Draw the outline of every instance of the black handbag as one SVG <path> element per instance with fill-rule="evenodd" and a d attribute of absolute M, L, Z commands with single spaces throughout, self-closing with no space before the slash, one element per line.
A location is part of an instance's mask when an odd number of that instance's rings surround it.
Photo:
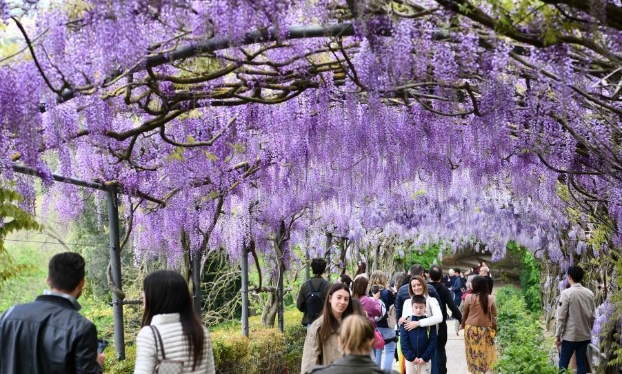
<path fill-rule="evenodd" d="M 183 369 L 183 361 L 179 360 L 174 360 L 166 359 L 164 348 L 161 336 L 158 330 L 155 326 L 150 326 L 153 332 L 156 350 L 156 365 L 154 373 L 161 374 L 181 374 Z M 162 358 L 163 359 L 158 359 L 158 345 Z"/>

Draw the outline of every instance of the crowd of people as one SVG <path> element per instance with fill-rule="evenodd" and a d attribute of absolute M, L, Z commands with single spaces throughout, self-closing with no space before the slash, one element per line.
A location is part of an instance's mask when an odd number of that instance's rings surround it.
<path fill-rule="evenodd" d="M 396 359 L 401 373 L 411 374 L 447 374 L 447 320 L 455 318 L 457 327 L 465 330 L 467 365 L 471 373 L 484 373 L 491 370 L 497 359 L 494 338 L 496 328 L 497 308 L 491 292 L 493 282 L 490 271 L 485 262 L 480 263 L 477 269 L 449 269 L 444 277 L 442 267 L 434 265 L 427 271 L 420 265 L 413 265 L 406 274 L 397 272 L 389 279 L 384 271 L 377 270 L 368 276 L 366 262 L 358 261 L 354 280 L 344 272 L 333 285 L 322 276 L 326 270 L 326 260 L 318 258 L 311 261 L 314 276 L 302 286 L 298 295 L 298 309 L 304 313 L 302 323 L 308 330 L 304 347 L 301 373 L 338 373 L 345 372 L 370 373 L 391 372 Z M 358 358 L 339 359 L 347 352 L 343 346 L 345 322 L 353 318 L 365 318 L 369 322 L 366 331 L 374 331 L 374 336 L 361 334 L 358 349 L 350 349 Z M 326 283 L 328 288 L 324 301 L 324 312 L 315 319 L 309 318 L 306 302 L 314 299 L 313 290 L 317 290 L 320 283 Z"/>
<path fill-rule="evenodd" d="M 384 272 L 378 270 L 368 275 L 365 262 L 359 260 L 354 279 L 343 273 L 333 284 L 323 277 L 327 265 L 324 259 L 318 258 L 311 261 L 314 276 L 301 286 L 296 305 L 303 314 L 302 322 L 307 328 L 300 373 L 335 374 L 356 372 L 362 374 L 398 373 L 392 370 L 396 359 L 401 374 L 447 374 L 447 320 L 455 318 L 457 329 L 464 329 L 465 353 L 469 372 L 475 374 L 489 372 L 498 359 L 494 340 L 497 329 L 497 305 L 491 293 L 493 283 L 488 266 L 483 262 L 475 269 L 450 269 L 444 277 L 440 266 L 433 264 L 427 272 L 421 265 L 413 265 L 406 274 L 396 273 L 389 279 Z M 66 252 L 52 257 L 49 263 L 48 278 L 49 290 L 32 302 L 11 307 L 0 316 L 0 373 L 101 373 L 104 356 L 98 349 L 97 331 L 93 323 L 78 313 L 80 306 L 78 301 L 85 284 L 85 261 L 78 253 Z M 161 269 L 148 275 L 143 282 L 143 322 L 136 340 L 135 373 L 154 373 L 165 369 L 175 373 L 216 373 L 209 332 L 194 311 L 192 298 L 185 280 L 178 272 Z M 561 293 L 555 334 L 560 352 L 560 368 L 568 368 L 571 357 L 575 357 L 578 374 L 586 373 L 585 353 L 594 319 L 593 292 L 581 286 L 584 272 L 579 266 L 571 266 L 568 271 L 569 288 Z"/>

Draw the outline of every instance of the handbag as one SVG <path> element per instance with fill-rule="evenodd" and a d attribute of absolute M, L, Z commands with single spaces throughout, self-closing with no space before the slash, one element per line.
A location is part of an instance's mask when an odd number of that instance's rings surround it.
<path fill-rule="evenodd" d="M 179 360 L 174 360 L 166 359 L 164 348 L 161 336 L 158 330 L 155 326 L 150 326 L 154 335 L 154 338 L 156 350 L 156 365 L 154 370 L 154 374 L 181 374 L 183 367 L 183 361 Z M 163 359 L 158 359 L 158 345 L 162 358 Z"/>
<path fill-rule="evenodd" d="M 375 329 L 374 332 L 375 336 L 374 341 L 374 348 L 378 350 L 382 350 L 384 348 L 385 344 L 384 338 L 378 329 Z"/>
<path fill-rule="evenodd" d="M 494 339 L 496 336 L 496 330 L 494 327 L 494 323 L 492 317 L 492 304 L 489 308 L 489 315 L 491 323 L 491 327 L 489 331 L 489 337 L 493 345 L 494 345 Z"/>

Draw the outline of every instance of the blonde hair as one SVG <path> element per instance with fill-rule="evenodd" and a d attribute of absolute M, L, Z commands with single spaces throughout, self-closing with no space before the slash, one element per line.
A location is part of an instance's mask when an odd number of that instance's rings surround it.
<path fill-rule="evenodd" d="M 369 354 L 371 350 L 370 340 L 375 339 L 374 327 L 367 317 L 359 315 L 353 314 L 344 319 L 340 327 L 339 342 L 340 348 L 345 354 L 352 353 Z"/>
<path fill-rule="evenodd" d="M 380 270 L 377 270 L 372 273 L 370 280 L 370 286 L 377 285 L 381 286 L 381 288 L 387 288 L 388 286 L 388 280 L 385 274 L 385 273 Z"/>

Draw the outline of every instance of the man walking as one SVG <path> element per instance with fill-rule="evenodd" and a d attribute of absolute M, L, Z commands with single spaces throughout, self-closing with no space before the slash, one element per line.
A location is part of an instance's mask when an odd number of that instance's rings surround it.
<path fill-rule="evenodd" d="M 447 307 L 452 311 L 452 317 L 456 319 L 456 323 L 460 323 L 462 318 L 462 314 L 454 302 L 453 298 L 448 288 L 441 282 L 442 278 L 442 269 L 437 265 L 432 265 L 430 269 L 430 277 L 432 286 L 437 292 L 440 297 L 440 305 L 443 317 L 443 321 L 438 325 L 437 338 L 438 365 L 440 374 L 447 374 L 447 368 L 446 366 L 447 362 L 446 347 L 447 339 Z"/>
<path fill-rule="evenodd" d="M 491 276 L 490 275 L 490 270 L 485 264 L 485 262 L 481 261 L 484 265 L 480 268 L 479 275 L 483 276 L 486 280 L 488 284 L 488 293 L 492 295 L 492 291 L 494 282 Z"/>
<path fill-rule="evenodd" d="M 49 263 L 47 283 L 51 288 L 33 302 L 10 307 L 0 318 L 0 374 L 59 373 L 101 373 L 104 355 L 97 352 L 98 341 L 96 328 L 94 324 L 78 313 L 80 306 L 77 301 L 85 284 L 85 261 L 78 253 L 66 252 L 53 256 Z"/>
<path fill-rule="evenodd" d="M 561 292 L 558 306 L 556 327 L 555 331 L 556 345 L 560 349 L 559 369 L 568 369 L 569 363 L 574 352 L 576 359 L 577 374 L 584 374 L 587 372 L 586 359 L 587 348 L 591 339 L 591 332 L 595 318 L 595 312 L 594 295 L 592 291 L 580 285 L 584 275 L 584 270 L 578 266 L 572 266 L 568 269 L 567 280 L 571 287 Z"/>
<path fill-rule="evenodd" d="M 298 310 L 304 313 L 301 324 L 306 326 L 308 330 L 313 322 L 322 313 L 324 302 L 328 294 L 329 289 L 332 284 L 321 276 L 326 271 L 327 262 L 322 258 L 314 258 L 311 262 L 311 266 L 314 276 L 302 285 L 297 298 L 297 306 Z"/>

